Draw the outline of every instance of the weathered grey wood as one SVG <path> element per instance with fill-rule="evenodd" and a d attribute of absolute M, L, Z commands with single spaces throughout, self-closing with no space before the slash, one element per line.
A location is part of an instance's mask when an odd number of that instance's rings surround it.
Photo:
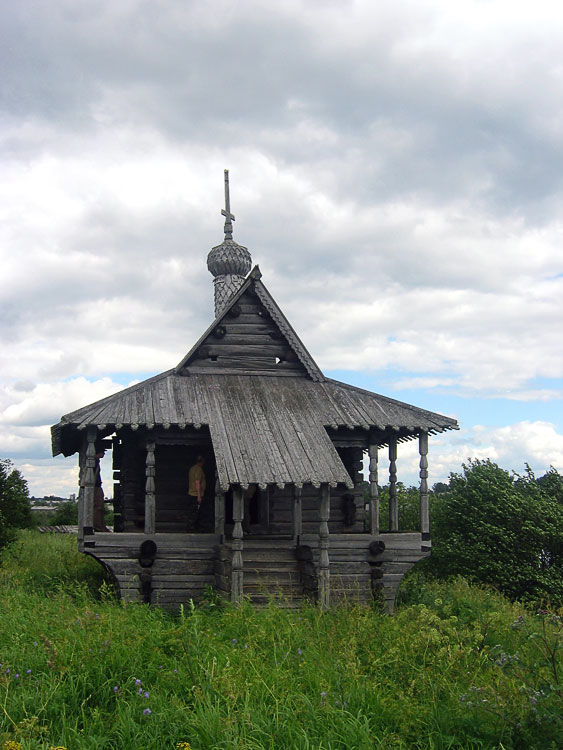
<path fill-rule="evenodd" d="M 215 533 L 220 535 L 222 539 L 225 532 L 225 495 L 220 486 L 218 479 L 216 479 L 215 488 Z"/>
<path fill-rule="evenodd" d="M 86 475 L 85 471 L 86 465 L 86 447 L 84 444 L 79 453 L 79 481 L 78 504 L 77 510 L 78 512 L 78 538 L 79 544 L 84 540 L 84 490 Z"/>
<path fill-rule="evenodd" d="M 145 515 L 144 528 L 145 534 L 150 535 L 155 533 L 156 502 L 155 501 L 155 443 L 153 439 L 146 442 L 146 474 L 145 497 Z"/>
<path fill-rule="evenodd" d="M 379 531 L 379 500 L 378 477 L 378 445 L 370 444 L 368 449 L 369 459 L 369 472 L 370 494 L 368 521 L 368 529 L 371 534 L 377 534 Z"/>
<path fill-rule="evenodd" d="M 398 531 L 398 513 L 397 490 L 397 469 L 396 465 L 397 455 L 397 439 L 392 437 L 389 441 L 389 529 L 392 531 Z"/>
<path fill-rule="evenodd" d="M 328 549 L 329 547 L 329 529 L 328 524 L 330 505 L 330 486 L 324 483 L 321 487 L 321 497 L 319 511 L 319 518 L 320 518 L 318 543 L 319 549 L 319 603 L 322 609 L 330 607 L 330 566 Z"/>
<path fill-rule="evenodd" d="M 83 528 L 93 528 L 94 520 L 95 471 L 96 463 L 96 456 L 95 443 L 97 435 L 97 428 L 94 426 L 88 426 L 87 431 L 86 460 L 85 465 L 84 491 L 83 494 L 84 500 L 83 523 Z"/>
<path fill-rule="evenodd" d="M 299 544 L 299 540 L 302 533 L 302 490 L 298 487 L 294 487 L 294 506 L 293 510 L 294 530 L 294 537 L 297 544 Z"/>
<path fill-rule="evenodd" d="M 420 470 L 420 530 L 423 535 L 429 535 L 430 531 L 429 510 L 428 487 L 428 462 L 427 458 L 428 450 L 428 433 L 421 432 L 419 438 Z"/>
<path fill-rule="evenodd" d="M 264 518 L 264 527 L 267 534 L 270 528 L 271 501 L 271 495 L 272 489 L 270 485 L 268 485 L 265 492 L 266 498 L 265 497 Z"/>
<path fill-rule="evenodd" d="M 233 519 L 234 525 L 232 535 L 232 547 L 233 551 L 232 564 L 231 599 L 232 603 L 240 603 L 242 599 L 244 586 L 243 583 L 243 558 L 242 554 L 243 546 L 243 530 L 242 523 L 244 516 L 244 494 L 241 487 L 235 487 L 233 490 Z"/>

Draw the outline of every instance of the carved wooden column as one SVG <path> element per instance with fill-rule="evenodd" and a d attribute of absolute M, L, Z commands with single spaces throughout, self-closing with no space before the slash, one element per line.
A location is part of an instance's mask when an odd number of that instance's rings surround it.
<path fill-rule="evenodd" d="M 145 497 L 145 509 L 144 534 L 151 535 L 155 533 L 155 517 L 156 513 L 155 492 L 155 440 L 149 439 L 146 444 L 146 474 Z"/>
<path fill-rule="evenodd" d="M 234 603 L 240 603 L 243 595 L 243 532 L 242 523 L 244 516 L 244 492 L 240 486 L 233 488 L 233 518 L 232 547 L 233 551 L 232 562 L 231 595 L 231 601 Z"/>
<path fill-rule="evenodd" d="M 422 534 L 422 539 L 426 540 L 430 538 L 429 505 L 428 494 L 428 461 L 427 457 L 428 451 L 428 432 L 421 432 L 419 436 L 420 472 L 420 530 Z"/>
<path fill-rule="evenodd" d="M 329 530 L 328 523 L 330 508 L 330 486 L 324 483 L 321 487 L 319 538 L 319 603 L 322 609 L 328 608 L 330 604 L 330 570 L 328 549 L 329 545 Z"/>
<path fill-rule="evenodd" d="M 302 488 L 294 486 L 294 491 L 294 538 L 297 545 L 299 544 L 299 541 L 302 534 Z"/>
<path fill-rule="evenodd" d="M 215 533 L 221 536 L 220 542 L 223 542 L 225 523 L 225 494 L 220 487 L 219 480 L 216 473 L 215 494 Z"/>
<path fill-rule="evenodd" d="M 88 426 L 87 433 L 86 456 L 84 474 L 83 505 L 83 527 L 85 533 L 93 533 L 94 517 L 95 472 L 96 466 L 96 454 L 95 443 L 97 434 L 97 430 L 96 426 Z"/>
<path fill-rule="evenodd" d="M 397 455 L 397 439 L 392 437 L 389 441 L 389 527 L 389 531 L 398 531 L 398 513 L 397 490 L 397 469 L 396 465 Z"/>
<path fill-rule="evenodd" d="M 369 511 L 368 515 L 369 533 L 373 535 L 379 533 L 379 500 L 378 477 L 378 447 L 374 444 L 370 444 L 368 450 L 370 462 L 369 463 Z"/>
<path fill-rule="evenodd" d="M 80 449 L 79 456 L 79 487 L 77 507 L 78 515 L 78 540 L 79 542 L 83 541 L 84 535 L 84 492 L 86 473 L 85 469 L 86 467 L 86 449 L 85 446 Z"/>

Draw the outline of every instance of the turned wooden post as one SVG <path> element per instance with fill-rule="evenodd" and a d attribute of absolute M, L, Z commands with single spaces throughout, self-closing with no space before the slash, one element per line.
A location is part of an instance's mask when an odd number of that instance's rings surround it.
<path fill-rule="evenodd" d="M 369 533 L 374 535 L 379 533 L 379 500 L 378 477 L 378 447 L 374 444 L 370 444 L 368 449 L 369 457 L 369 511 L 368 515 Z"/>
<path fill-rule="evenodd" d="M 422 539 L 426 540 L 430 538 L 429 505 L 428 492 L 428 461 L 427 457 L 428 451 L 428 432 L 421 432 L 419 436 L 420 472 L 420 530 L 422 534 Z"/>
<path fill-rule="evenodd" d="M 216 475 L 215 492 L 215 533 L 221 536 L 221 543 L 223 542 L 225 523 L 225 495 L 220 486 L 218 477 Z"/>
<path fill-rule="evenodd" d="M 84 492 L 86 473 L 85 469 L 86 465 L 86 450 L 84 445 L 79 452 L 79 487 L 77 507 L 78 515 L 78 542 L 83 541 L 84 535 Z"/>
<path fill-rule="evenodd" d="M 319 603 L 322 609 L 328 608 L 330 604 L 330 569 L 328 549 L 329 545 L 329 530 L 328 523 L 330 508 L 330 486 L 327 484 L 321 484 L 321 491 L 320 508 L 319 543 Z"/>
<path fill-rule="evenodd" d="M 233 488 L 233 518 L 232 547 L 233 551 L 232 562 L 231 595 L 231 601 L 234 603 L 240 603 L 243 595 L 243 530 L 242 523 L 244 516 L 244 491 L 240 486 Z"/>
<path fill-rule="evenodd" d="M 155 498 L 155 444 L 154 440 L 148 440 L 146 444 L 146 474 L 145 497 L 145 517 L 144 530 L 145 534 L 150 535 L 155 534 L 155 521 L 156 507 Z"/>
<path fill-rule="evenodd" d="M 96 426 L 88 426 L 87 431 L 87 435 L 86 456 L 84 474 L 83 507 L 83 526 L 85 533 L 93 533 L 94 519 L 95 470 L 96 468 L 96 454 L 95 443 L 97 435 L 97 430 Z"/>
<path fill-rule="evenodd" d="M 302 489 L 295 486 L 293 498 L 294 500 L 294 538 L 297 545 L 299 541 L 302 534 Z"/>
<path fill-rule="evenodd" d="M 397 485 L 397 469 L 396 465 L 397 455 L 397 439 L 392 437 L 389 441 L 389 527 L 390 531 L 399 531 L 398 518 Z"/>

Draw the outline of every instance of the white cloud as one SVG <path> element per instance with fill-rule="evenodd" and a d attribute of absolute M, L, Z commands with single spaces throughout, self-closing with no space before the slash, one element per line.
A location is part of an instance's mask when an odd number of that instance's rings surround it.
<path fill-rule="evenodd" d="M 47 5 L 22 0 L 0 10 L 0 56 L 9 56 L 3 80 L 3 117 L 0 129 L 0 204 L 1 304 L 0 421 L 4 450 L 13 455 L 42 454 L 43 425 L 117 387 L 111 375 L 125 371 L 136 377 L 174 367 L 212 319 L 212 284 L 204 264 L 207 251 L 221 240 L 222 169 L 230 166 L 236 239 L 249 247 L 266 283 L 322 368 L 402 373 L 398 384 L 517 401 L 549 402 L 561 396 L 558 383 L 539 385 L 534 380 L 563 378 L 560 330 L 563 273 L 560 250 L 563 155 L 563 30 L 561 9 L 553 2 L 399 0 L 395 2 L 295 0 L 276 5 L 260 0 L 196 2 L 129 0 L 120 3 L 55 0 Z M 550 433 L 539 431 L 546 455 L 552 448 Z M 461 460 L 453 447 L 440 462 Z M 501 437 L 486 447 L 500 452 Z"/>
<path fill-rule="evenodd" d="M 448 432 L 429 438 L 429 486 L 439 481 L 447 481 L 450 471 L 460 472 L 462 463 L 466 463 L 469 459 L 490 459 L 506 470 L 523 473 L 527 462 L 539 477 L 552 466 L 561 473 L 563 469 L 563 434 L 558 432 L 552 423 L 541 421 L 524 421 L 500 427 L 488 427 L 477 425 L 459 432 Z M 419 486 L 419 461 L 417 440 L 398 445 L 397 478 L 405 484 Z M 380 460 L 379 484 L 388 484 L 386 453 L 382 449 Z"/>

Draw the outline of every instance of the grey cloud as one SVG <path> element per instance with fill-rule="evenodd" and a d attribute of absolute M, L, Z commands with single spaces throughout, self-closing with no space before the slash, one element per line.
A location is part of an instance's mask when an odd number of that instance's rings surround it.
<path fill-rule="evenodd" d="M 543 48 L 515 37 L 491 42 L 470 58 L 432 42 L 438 12 L 399 3 L 396 10 L 364 11 L 357 22 L 369 25 L 369 35 L 358 25 L 356 46 L 346 39 L 339 45 L 333 7 L 321 5 L 313 28 L 305 6 L 296 5 L 291 13 L 258 3 L 242 3 L 233 10 L 212 3 L 207 10 L 201 3 L 134 3 L 124 8 L 114 5 L 57 3 L 45 6 L 23 2 L 5 14 L 5 100 L 12 113 L 62 123 L 66 120 L 69 132 L 127 125 L 150 125 L 185 143 L 250 146 L 267 149 L 280 164 L 305 166 L 311 172 L 328 158 L 341 175 L 333 186 L 335 200 L 351 195 L 364 206 L 383 199 L 418 194 L 431 202 L 456 194 L 508 214 L 522 213 L 531 224 L 548 221 L 552 210 L 549 194 L 561 190 L 561 133 L 546 139 L 538 109 L 549 119 L 555 121 L 562 88 L 545 64 L 560 41 L 554 29 Z M 333 142 L 312 144 L 299 138 L 299 125 L 304 118 L 337 134 Z M 393 149 L 395 132 L 402 147 Z M 287 137 L 272 137 L 281 130 Z"/>

